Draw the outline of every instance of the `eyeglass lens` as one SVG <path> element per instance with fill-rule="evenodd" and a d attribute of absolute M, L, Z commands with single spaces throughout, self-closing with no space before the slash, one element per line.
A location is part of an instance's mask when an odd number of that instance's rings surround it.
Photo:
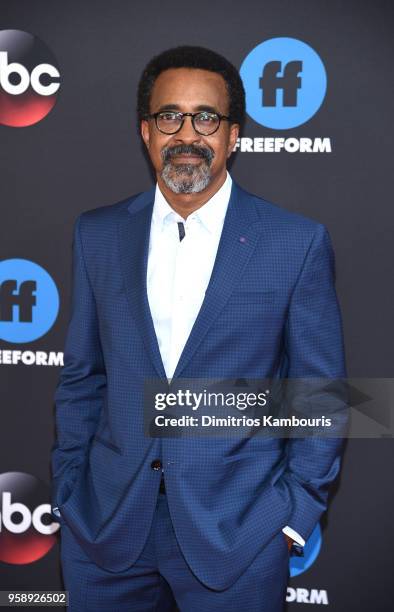
<path fill-rule="evenodd" d="M 193 119 L 194 127 L 196 131 L 204 135 L 208 135 L 215 131 L 219 125 L 220 119 L 217 114 L 202 112 L 195 115 Z M 180 128 L 184 119 L 180 113 L 163 112 L 157 115 L 157 127 L 162 131 L 168 134 L 176 133 Z"/>

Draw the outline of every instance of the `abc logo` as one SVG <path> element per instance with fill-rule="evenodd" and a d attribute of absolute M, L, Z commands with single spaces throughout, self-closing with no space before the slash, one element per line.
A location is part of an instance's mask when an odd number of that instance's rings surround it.
<path fill-rule="evenodd" d="M 38 560 L 48 553 L 57 541 L 55 534 L 61 526 L 52 520 L 50 503 L 42 503 L 48 496 L 47 487 L 37 479 L 29 474 L 17 472 L 0 473 L 0 561 L 12 564 L 26 564 Z"/>
<path fill-rule="evenodd" d="M 325 97 L 327 82 L 326 72 L 323 64 L 317 53 L 307 44 L 299 40 L 291 38 L 274 38 L 261 43 L 252 50 L 245 59 L 241 66 L 240 73 L 246 91 L 246 110 L 250 117 L 263 126 L 274 129 L 287 129 L 296 127 L 306 122 L 318 111 Z"/>
<path fill-rule="evenodd" d="M 31 342 L 43 336 L 53 325 L 57 317 L 59 309 L 59 296 L 57 288 L 53 280 L 46 270 L 34 262 L 23 259 L 11 259 L 0 262 L 0 339 L 15 343 Z"/>
<path fill-rule="evenodd" d="M 56 95 L 60 86 L 60 74 L 53 56 L 47 47 L 38 39 L 29 33 L 17 30 L 2 30 L 0 34 L 0 124 L 15 127 L 22 127 L 34 124 L 44 118 L 54 106 L 56 101 Z"/>

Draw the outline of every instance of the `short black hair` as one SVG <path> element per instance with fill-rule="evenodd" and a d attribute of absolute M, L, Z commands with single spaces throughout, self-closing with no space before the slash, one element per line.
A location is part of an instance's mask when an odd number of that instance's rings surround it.
<path fill-rule="evenodd" d="M 163 71 L 173 68 L 193 68 L 206 70 L 220 74 L 225 82 L 229 99 L 229 115 L 232 122 L 242 126 L 245 118 L 245 92 L 241 78 L 237 70 L 233 64 L 221 55 L 207 48 L 196 46 L 179 46 L 167 50 L 152 58 L 143 71 L 138 85 L 137 104 L 138 121 L 145 119 L 150 112 L 150 102 L 152 90 L 156 79 Z"/>

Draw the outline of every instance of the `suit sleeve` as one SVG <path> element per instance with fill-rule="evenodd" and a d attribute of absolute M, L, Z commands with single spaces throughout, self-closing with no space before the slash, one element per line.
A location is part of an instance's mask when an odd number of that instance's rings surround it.
<path fill-rule="evenodd" d="M 327 408 L 340 425 L 335 431 L 336 437 L 322 436 L 318 437 L 290 438 L 287 444 L 287 468 L 283 476 L 289 487 L 292 500 L 292 512 L 287 525 L 307 540 L 327 506 L 329 486 L 339 472 L 347 421 L 347 395 L 345 386 L 346 370 L 341 316 L 335 288 L 335 262 L 330 237 L 324 225 L 318 224 L 291 297 L 286 328 L 285 347 L 288 363 L 288 386 L 296 385 L 299 380 L 312 379 L 308 391 L 307 401 L 313 411 L 322 414 L 320 406 Z"/>
<path fill-rule="evenodd" d="M 55 394 L 55 409 L 56 437 L 51 452 L 52 482 L 52 506 L 59 506 L 71 490 L 78 473 L 78 467 L 85 461 L 90 440 L 96 431 L 103 403 L 103 399 L 106 389 L 106 375 L 99 335 L 96 305 L 84 258 L 81 234 L 81 221 L 83 214 L 77 218 L 74 228 L 73 247 L 71 314 L 67 331 L 64 354 L 64 365 L 61 371 Z"/>

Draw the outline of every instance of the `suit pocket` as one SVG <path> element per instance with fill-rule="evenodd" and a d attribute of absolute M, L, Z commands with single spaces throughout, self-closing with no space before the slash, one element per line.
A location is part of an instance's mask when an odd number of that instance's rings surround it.
<path fill-rule="evenodd" d="M 96 434 L 93 438 L 93 441 L 103 445 L 117 453 L 121 455 L 123 454 L 121 449 L 110 441 Z"/>
<path fill-rule="evenodd" d="M 235 291 L 232 293 L 227 301 L 227 304 L 233 303 L 237 304 L 245 304 L 256 303 L 260 304 L 269 303 L 273 302 L 278 291 L 272 290 L 262 290 L 260 291 Z"/>
<path fill-rule="evenodd" d="M 75 490 L 76 485 L 84 471 L 85 462 L 82 463 L 72 467 L 69 472 L 67 476 L 62 480 L 58 486 L 55 503 L 53 503 L 54 506 L 58 506 L 60 514 L 64 506 L 72 496 Z M 62 514 L 59 522 L 64 521 Z"/>

